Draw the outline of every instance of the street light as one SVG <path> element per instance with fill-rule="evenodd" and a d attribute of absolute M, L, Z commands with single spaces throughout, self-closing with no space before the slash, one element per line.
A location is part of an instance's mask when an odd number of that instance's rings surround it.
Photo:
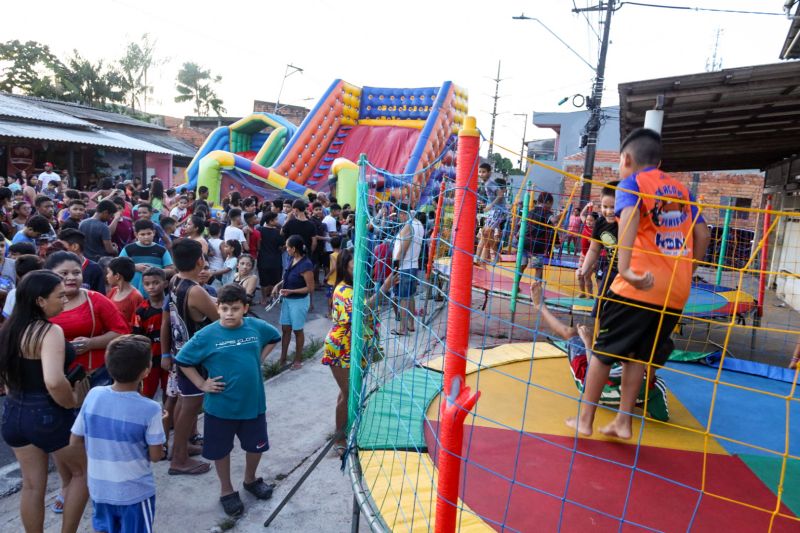
<path fill-rule="evenodd" d="M 304 71 L 302 68 L 295 66 L 291 64 L 287 64 L 286 67 L 285 72 L 280 88 L 278 96 L 276 100 L 274 109 L 273 113 L 277 113 L 282 92 L 284 87 L 285 81 L 288 77 L 296 73 L 301 73 Z"/>
<path fill-rule="evenodd" d="M 534 21 L 538 23 L 567 48 L 585 64 L 594 72 L 596 73 L 597 69 L 585 59 L 576 51 L 539 19 L 534 17 L 529 17 L 523 14 L 519 16 L 513 16 L 512 19 L 517 20 L 527 20 Z"/>
<path fill-rule="evenodd" d="M 520 116 L 524 117 L 524 127 L 522 139 L 522 146 L 520 154 L 520 171 L 523 171 L 523 161 L 526 159 L 525 154 L 526 143 L 525 139 L 526 139 L 527 128 L 528 114 L 526 113 L 514 113 L 514 116 Z"/>

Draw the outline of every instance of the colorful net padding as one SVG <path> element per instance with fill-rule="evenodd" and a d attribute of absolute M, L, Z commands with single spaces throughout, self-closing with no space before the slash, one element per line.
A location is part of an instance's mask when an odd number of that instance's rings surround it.
<path fill-rule="evenodd" d="M 628 440 L 611 439 L 597 432 L 585 438 L 564 423 L 585 408 L 582 379 L 593 355 L 578 353 L 562 332 L 577 324 L 596 325 L 588 313 L 604 286 L 589 295 L 575 284 L 578 257 L 568 250 L 559 254 L 557 242 L 570 234 L 557 207 L 547 223 L 531 216 L 533 183 L 525 185 L 509 214 L 516 228 L 494 262 L 475 261 L 479 205 L 488 203 L 478 195 L 479 136 L 474 119 L 468 116 L 458 137 L 455 179 L 442 179 L 431 216 L 407 210 L 407 197 L 387 203 L 370 192 L 368 173 L 387 170 L 370 167 L 367 154 L 359 161 L 349 411 L 349 450 L 346 463 L 360 511 L 373 531 L 539 531 L 800 532 L 800 394 L 797 387 L 798 371 L 785 367 L 800 334 L 800 315 L 781 303 L 772 289 L 796 282 L 798 275 L 769 268 L 777 229 L 787 230 L 797 215 L 772 209 L 771 205 L 746 210 L 757 222 L 746 256 L 731 240 L 732 226 L 729 222 L 704 260 L 698 262 L 690 298 L 671 337 L 676 345 L 665 365 L 647 364 L 652 378 L 645 380 L 633 416 L 633 437 Z M 543 300 L 537 299 L 532 270 L 525 269 L 520 243 L 539 225 L 553 242 L 542 268 Z M 419 228 L 403 231 L 416 218 L 425 231 L 418 269 L 398 272 L 391 254 L 396 245 L 403 254 L 407 234 L 416 236 Z M 620 366 L 615 363 L 598 405 L 596 426 L 610 422 L 619 404 Z M 574 205 L 582 179 L 552 168 L 566 177 L 565 204 Z M 743 208 L 711 205 L 695 202 L 701 213 L 714 209 L 743 212 Z M 379 291 L 388 274 L 400 281 L 389 295 Z M 363 303 L 377 293 L 374 306 Z"/>

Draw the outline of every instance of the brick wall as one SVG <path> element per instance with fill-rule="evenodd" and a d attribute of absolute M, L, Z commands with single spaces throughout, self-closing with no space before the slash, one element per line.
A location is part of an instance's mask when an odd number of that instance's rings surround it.
<path fill-rule="evenodd" d="M 691 191 L 696 191 L 697 198 L 708 204 L 723 205 L 722 197 L 750 198 L 751 207 L 761 207 L 764 184 L 764 173 L 752 171 L 739 172 L 733 171 L 711 171 L 697 173 L 687 172 L 671 173 L 671 175 L 680 181 Z M 594 180 L 606 182 L 618 179 L 618 163 L 610 163 L 611 156 L 600 150 L 603 157 L 599 157 L 594 169 Z M 565 158 L 564 171 L 580 176 L 583 172 L 583 154 L 578 154 Z M 745 229 L 754 229 L 757 223 L 756 214 L 740 215 L 738 219 L 735 213 L 732 226 Z M 722 225 L 724 215 L 720 209 L 708 209 L 704 210 L 704 216 L 710 225 Z M 600 197 L 601 187 L 593 184 L 591 198 L 597 203 Z M 565 202 L 574 182 L 570 179 L 565 179 Z"/>

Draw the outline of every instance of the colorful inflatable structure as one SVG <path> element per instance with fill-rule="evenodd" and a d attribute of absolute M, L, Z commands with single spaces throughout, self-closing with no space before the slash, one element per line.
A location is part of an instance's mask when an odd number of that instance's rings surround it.
<path fill-rule="evenodd" d="M 191 189 L 196 188 L 201 160 L 207 155 L 216 151 L 228 153 L 256 163 L 263 166 L 270 166 L 280 154 L 297 130 L 296 126 L 282 117 L 266 113 L 254 113 L 239 120 L 232 125 L 216 128 L 209 136 L 199 150 L 185 172 L 187 180 L 185 187 Z"/>
<path fill-rule="evenodd" d="M 284 124 L 285 132 L 276 127 L 256 150 L 259 141 L 264 135 L 254 122 L 247 130 L 242 121 L 275 120 L 274 115 L 260 115 L 264 119 L 245 118 L 228 128 L 229 147 L 225 146 L 225 128 L 218 129 L 211 135 L 187 170 L 188 188 L 204 184 L 210 191 L 209 200 L 216 206 L 230 191 L 238 190 L 244 195 L 254 194 L 262 198 L 281 196 L 301 197 L 315 191 L 328 191 L 333 184 L 341 203 L 354 197 L 357 169 L 354 164 L 362 153 L 366 153 L 370 164 L 369 180 L 378 195 L 397 191 L 396 197 L 405 198 L 414 205 L 425 204 L 438 190 L 438 183 L 444 175 L 453 175 L 453 157 L 450 151 L 467 111 L 467 93 L 448 80 L 439 87 L 399 89 L 392 88 L 358 87 L 341 80 L 335 80 L 295 132 Z M 281 142 L 285 144 L 279 154 L 271 160 Z M 234 146 L 234 131 L 238 140 Z"/>

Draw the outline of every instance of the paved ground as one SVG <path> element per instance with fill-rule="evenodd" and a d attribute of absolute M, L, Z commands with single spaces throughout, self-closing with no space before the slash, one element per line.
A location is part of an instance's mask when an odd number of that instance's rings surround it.
<path fill-rule="evenodd" d="M 157 507 L 155 531 L 206 531 L 233 526 L 237 532 L 264 531 L 263 522 L 304 472 L 327 442 L 334 428 L 333 418 L 337 389 L 328 369 L 319 364 L 318 355 L 298 371 L 287 371 L 266 382 L 269 433 L 271 449 L 265 454 L 258 472 L 266 481 L 278 484 L 272 500 L 260 503 L 245 492 L 242 496 L 247 510 L 235 525 L 228 522 L 218 502 L 218 483 L 214 471 L 197 477 L 168 476 L 166 462 L 154 464 L 157 488 Z M 308 531 L 343 532 L 350 531 L 353 494 L 348 476 L 340 470 L 341 462 L 331 450 L 326 456 L 267 531 L 287 532 Z M 23 531 L 18 516 L 19 494 L 13 494 L 0 500 L 0 531 Z M 307 336 L 323 338 L 329 328 L 329 321 L 316 311 L 305 328 Z M 240 485 L 243 472 L 243 453 L 237 447 L 234 451 L 232 469 L 234 482 Z M 47 510 L 45 532 L 60 530 L 60 518 Z M 58 489 L 57 475 L 51 473 L 47 496 L 48 505 L 56 497 Z M 80 531 L 91 531 L 89 506 Z M 277 306 L 266 318 L 270 323 L 277 324 L 278 312 Z M 315 300 L 320 311 L 324 306 L 322 294 L 317 292 Z M 277 359 L 277 350 L 269 359 Z M 362 524 L 361 531 L 368 531 Z"/>
<path fill-rule="evenodd" d="M 167 463 L 154 465 L 158 490 L 157 499 L 156 531 L 211 531 L 215 528 L 231 526 L 236 531 L 264 531 L 263 522 L 323 448 L 333 430 L 333 414 L 337 388 L 327 368 L 320 365 L 318 355 L 298 371 L 287 371 L 266 382 L 269 432 L 271 448 L 265 455 L 259 472 L 266 480 L 278 484 L 273 499 L 267 502 L 257 502 L 247 494 L 243 495 L 247 513 L 234 525 L 227 522 L 219 504 L 217 479 L 213 471 L 196 478 L 167 476 Z M 341 463 L 330 451 L 271 526 L 269 530 L 284 532 L 308 531 L 345 532 L 351 528 L 352 492 L 349 477 L 340 471 Z M 14 493 L 19 488 L 19 472 L 7 447 L 0 440 L 0 531 L 22 531 L 18 516 L 19 495 Z M 750 330 L 743 329 L 735 332 L 732 344 L 737 346 L 736 356 L 785 365 L 786 336 L 759 332 L 754 348 L 750 351 Z M 763 326 L 795 329 L 800 322 L 800 315 L 784 308 L 769 291 Z M 324 299 L 321 292 L 314 295 L 317 311 L 312 313 L 306 328 L 307 337 L 324 338 L 330 322 L 323 317 Z M 234 480 L 241 480 L 243 455 L 237 448 L 234 453 L 233 470 Z M 507 342 L 502 339 L 472 335 L 469 343 L 474 346 Z M 48 511 L 45 531 L 58 531 L 60 522 L 57 516 Z M 56 497 L 58 489 L 57 476 L 51 475 L 47 499 L 48 505 Z M 431 350 L 438 342 L 434 336 L 417 338 Z M 278 306 L 263 318 L 277 325 L 279 310 Z M 81 531 L 91 531 L 88 509 Z M 438 333 L 443 333 L 443 314 L 436 317 Z M 714 341 L 719 333 L 712 331 L 711 337 Z M 402 348 L 399 338 L 393 345 Z M 277 360 L 277 350 L 269 359 Z M 363 523 L 358 531 L 368 531 Z M 411 342 L 406 336 L 401 342 Z"/>

